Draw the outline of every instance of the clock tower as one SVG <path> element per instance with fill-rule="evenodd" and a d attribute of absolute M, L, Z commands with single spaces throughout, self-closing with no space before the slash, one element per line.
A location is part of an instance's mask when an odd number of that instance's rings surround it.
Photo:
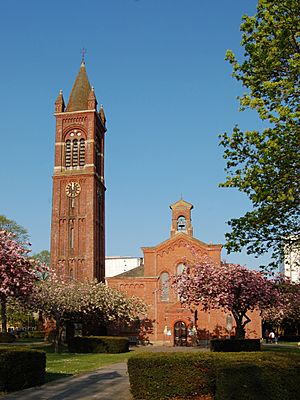
<path fill-rule="evenodd" d="M 53 181 L 51 240 L 51 267 L 55 269 L 59 275 L 72 279 L 82 281 L 95 278 L 99 281 L 103 281 L 105 274 L 105 194 L 104 171 L 104 143 L 106 119 L 102 105 L 97 112 L 97 102 L 94 90 L 90 85 L 87 75 L 84 60 L 82 60 L 79 72 L 73 86 L 66 108 L 61 90 L 55 103 L 56 130 L 55 151 L 55 160 Z"/>

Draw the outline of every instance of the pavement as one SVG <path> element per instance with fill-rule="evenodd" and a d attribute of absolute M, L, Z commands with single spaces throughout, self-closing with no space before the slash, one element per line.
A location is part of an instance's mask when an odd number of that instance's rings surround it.
<path fill-rule="evenodd" d="M 1 400 L 99 400 L 130 400 L 129 380 L 127 370 L 127 363 L 123 362 L 110 365 L 89 373 L 77 375 L 69 378 L 64 378 L 36 387 L 26 389 L 1 397 Z"/>
<path fill-rule="evenodd" d="M 78 375 L 53 381 L 37 387 L 30 388 L 16 392 L 0 397 L 1 400 L 129 400 L 131 399 L 127 366 L 127 362 L 122 362 L 109 365 L 91 372 Z M 201 351 L 208 351 L 194 347 L 178 347 L 156 346 L 147 346 L 145 347 L 138 347 L 133 350 L 139 352 L 146 351 L 156 352 L 158 351 L 174 352 L 190 351 L 188 352 Z"/>

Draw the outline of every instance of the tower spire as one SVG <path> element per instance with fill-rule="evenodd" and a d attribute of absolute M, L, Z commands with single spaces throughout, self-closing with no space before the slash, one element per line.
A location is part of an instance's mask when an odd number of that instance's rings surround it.
<path fill-rule="evenodd" d="M 84 60 L 83 57 L 79 71 L 72 89 L 68 104 L 66 110 L 67 112 L 88 110 L 88 98 L 91 91 L 91 87 L 86 71 Z"/>

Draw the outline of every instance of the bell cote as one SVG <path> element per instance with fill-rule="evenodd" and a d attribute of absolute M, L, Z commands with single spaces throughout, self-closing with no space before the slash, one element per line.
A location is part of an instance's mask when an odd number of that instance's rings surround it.
<path fill-rule="evenodd" d="M 172 213 L 171 238 L 177 234 L 182 233 L 186 234 L 193 237 L 193 230 L 191 222 L 191 210 L 193 209 L 193 205 L 181 199 L 175 203 L 170 206 Z"/>

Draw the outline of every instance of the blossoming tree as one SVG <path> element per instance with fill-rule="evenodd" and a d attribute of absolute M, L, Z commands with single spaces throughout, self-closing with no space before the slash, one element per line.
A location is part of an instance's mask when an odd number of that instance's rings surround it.
<path fill-rule="evenodd" d="M 262 310 L 276 304 L 279 299 L 279 292 L 273 281 L 269 280 L 259 271 L 250 270 L 245 267 L 238 265 L 223 263 L 220 265 L 214 265 L 210 259 L 204 258 L 196 263 L 195 265 L 186 267 L 182 274 L 174 277 L 174 285 L 177 289 L 178 293 L 183 304 L 201 306 L 204 311 L 215 309 L 219 309 L 231 312 L 234 318 L 236 326 L 235 338 L 245 338 L 245 327 L 251 320 L 249 316 L 249 312 L 257 309 Z"/>
<path fill-rule="evenodd" d="M 13 233 L 2 230 L 0 233 L 0 294 L 1 312 L 2 332 L 7 332 L 7 311 L 6 309 L 7 301 L 10 297 L 17 298 L 25 298 L 30 294 L 33 289 L 35 284 L 39 279 L 38 273 L 42 268 L 37 262 L 27 257 L 29 250 L 24 247 L 20 243 L 15 240 Z"/>
<path fill-rule="evenodd" d="M 273 325 L 284 327 L 288 325 L 294 326 L 296 333 L 299 334 L 300 320 L 300 283 L 295 283 L 291 282 L 287 279 L 283 279 L 281 278 L 278 282 L 278 290 L 280 293 L 280 306 L 273 307 L 263 310 L 262 316 L 265 321 L 269 322 Z"/>
<path fill-rule="evenodd" d="M 135 297 L 129 298 L 117 290 L 108 287 L 104 284 L 96 281 L 88 282 L 78 282 L 74 280 L 63 280 L 54 274 L 46 280 L 37 285 L 31 296 L 30 302 L 33 309 L 44 312 L 43 314 L 54 320 L 56 328 L 54 341 L 55 345 L 55 350 L 58 351 L 61 343 L 61 336 L 63 328 L 67 321 L 75 321 L 87 319 L 106 323 L 118 320 L 131 321 L 135 319 L 140 315 L 144 314 L 146 310 L 146 306 L 141 300 Z"/>

